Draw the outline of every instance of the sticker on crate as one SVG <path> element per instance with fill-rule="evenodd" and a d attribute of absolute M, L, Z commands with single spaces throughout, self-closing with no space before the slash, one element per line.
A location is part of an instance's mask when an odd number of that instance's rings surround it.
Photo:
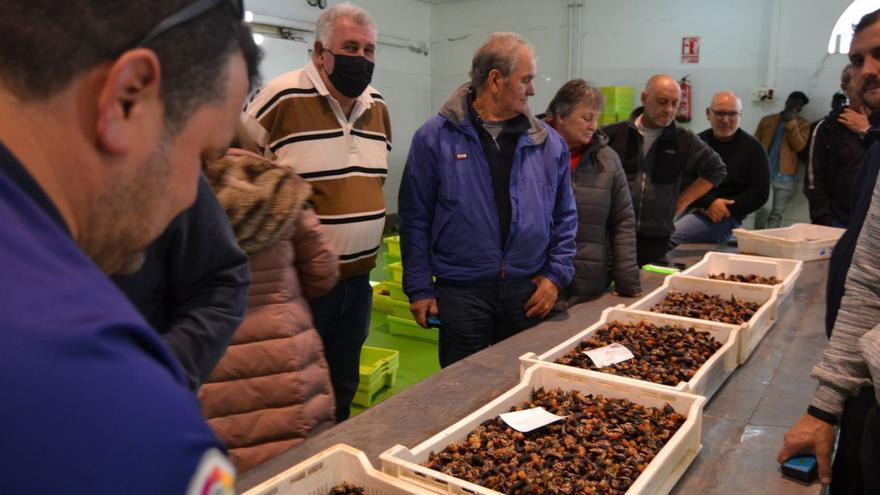
<path fill-rule="evenodd" d="M 528 409 L 500 414 L 499 417 L 510 427 L 520 432 L 526 433 L 566 418 L 563 416 L 559 416 L 549 412 L 542 407 L 537 407 Z"/>
<path fill-rule="evenodd" d="M 624 346 L 617 343 L 614 343 L 607 346 L 589 350 L 583 351 L 593 362 L 597 367 L 601 368 L 613 365 L 625 361 L 635 358 L 633 353 Z"/>

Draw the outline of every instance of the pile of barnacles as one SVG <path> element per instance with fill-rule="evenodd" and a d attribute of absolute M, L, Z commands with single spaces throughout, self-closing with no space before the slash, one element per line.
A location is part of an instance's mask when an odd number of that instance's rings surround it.
<path fill-rule="evenodd" d="M 726 275 L 724 272 L 717 274 L 709 274 L 710 279 L 731 281 L 736 282 L 756 284 L 767 285 L 776 285 L 782 283 L 777 277 L 773 276 L 765 277 L 752 274 L 747 275 L 735 274 Z"/>
<path fill-rule="evenodd" d="M 715 295 L 711 295 L 700 292 L 689 292 L 669 291 L 663 302 L 652 307 L 649 311 L 725 323 L 740 324 L 749 320 L 761 306 L 757 303 L 745 301 L 738 301 L 732 294 L 729 300 Z"/>

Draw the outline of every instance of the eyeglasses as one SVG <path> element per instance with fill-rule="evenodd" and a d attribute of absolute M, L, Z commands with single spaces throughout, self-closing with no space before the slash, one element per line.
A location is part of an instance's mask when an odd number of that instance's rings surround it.
<path fill-rule="evenodd" d="M 717 111 L 711 108 L 709 109 L 713 115 L 721 119 L 726 117 L 732 119 L 738 118 L 741 114 L 741 112 L 731 112 Z"/>
<path fill-rule="evenodd" d="M 224 3 L 230 4 L 238 19 L 244 19 L 244 11 L 243 0 L 199 0 L 188 5 L 179 11 L 164 19 L 135 45 L 137 47 L 142 47 L 164 33 L 175 27 L 195 19 L 203 14 Z"/>

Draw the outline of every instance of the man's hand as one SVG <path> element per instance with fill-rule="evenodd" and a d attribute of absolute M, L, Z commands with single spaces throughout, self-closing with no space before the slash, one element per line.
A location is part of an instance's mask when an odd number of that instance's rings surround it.
<path fill-rule="evenodd" d="M 866 132 L 870 127 L 867 115 L 863 111 L 857 111 L 847 107 L 838 118 L 838 122 L 845 126 L 854 133 L 861 134 Z"/>
<path fill-rule="evenodd" d="M 727 207 L 727 206 L 735 203 L 735 201 L 730 199 L 718 198 L 711 203 L 709 207 L 705 211 L 706 216 L 714 223 L 718 223 L 722 220 L 731 216 L 731 214 Z"/>
<path fill-rule="evenodd" d="M 621 293 L 615 290 L 614 292 L 613 290 L 613 295 L 618 297 L 637 298 L 641 296 L 642 294 L 641 292 L 627 293 Z"/>
<path fill-rule="evenodd" d="M 532 280 L 538 287 L 525 304 L 526 316 L 530 318 L 536 316 L 545 317 L 553 307 L 556 302 L 558 294 L 558 289 L 554 283 L 545 277 L 540 275 L 532 278 Z"/>
<path fill-rule="evenodd" d="M 817 459 L 819 479 L 824 486 L 831 482 L 831 458 L 833 450 L 835 435 L 834 426 L 805 413 L 798 422 L 786 434 L 784 438 L 784 445 L 777 457 L 778 462 L 782 464 L 796 454 L 814 453 Z"/>
<path fill-rule="evenodd" d="M 681 196 L 676 200 L 675 207 L 675 211 L 674 218 L 676 218 L 684 212 L 687 207 L 688 207 L 689 203 L 685 202 Z"/>
<path fill-rule="evenodd" d="M 427 318 L 429 314 L 435 316 L 439 314 L 439 311 L 436 299 L 423 299 L 411 303 L 410 306 L 411 311 L 417 323 L 424 328 L 428 328 Z"/>

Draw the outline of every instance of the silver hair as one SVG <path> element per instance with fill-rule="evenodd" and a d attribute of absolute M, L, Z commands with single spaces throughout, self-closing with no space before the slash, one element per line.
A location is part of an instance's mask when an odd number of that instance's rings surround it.
<path fill-rule="evenodd" d="M 350 18 L 355 21 L 358 25 L 371 28 L 374 34 L 377 34 L 375 23 L 371 15 L 366 10 L 359 6 L 346 2 L 330 7 L 321 14 L 316 22 L 315 30 L 316 40 L 321 42 L 325 47 L 329 46 L 335 21 L 339 18 Z"/>
<path fill-rule="evenodd" d="M 557 92 L 549 104 L 547 109 L 547 113 L 552 116 L 565 118 L 569 116 L 578 106 L 583 104 L 592 109 L 603 110 L 605 102 L 604 96 L 600 89 L 595 86 L 591 83 L 582 79 L 574 79 L 565 83 Z"/>
<path fill-rule="evenodd" d="M 525 46 L 534 55 L 535 51 L 532 45 L 519 34 L 511 32 L 496 32 L 491 34 L 486 42 L 475 52 L 470 73 L 472 89 L 479 90 L 487 82 L 490 71 L 494 69 L 498 70 L 504 78 L 508 78 L 516 69 L 516 64 L 520 48 Z"/>

